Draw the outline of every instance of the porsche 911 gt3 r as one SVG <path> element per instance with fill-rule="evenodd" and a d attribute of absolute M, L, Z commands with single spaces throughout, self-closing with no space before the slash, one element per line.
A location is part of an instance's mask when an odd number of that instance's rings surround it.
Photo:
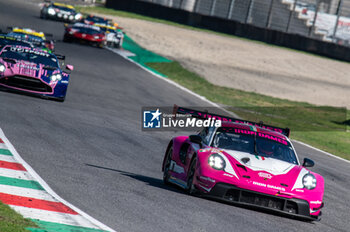
<path fill-rule="evenodd" d="M 321 210 L 323 206 L 324 180 L 322 176 L 307 169 L 315 164 L 312 160 L 305 158 L 301 165 L 294 148 L 288 137 L 290 129 L 286 129 L 235 119 L 179 107 L 173 112 L 188 114 L 200 118 L 214 118 L 222 121 L 221 127 L 212 127 L 204 128 L 199 134 L 188 136 L 179 136 L 172 139 L 167 147 L 162 167 L 164 182 L 175 184 L 185 189 L 191 194 L 197 194 L 234 204 L 247 205 L 274 211 L 307 220 L 317 220 L 321 215 Z"/>
<path fill-rule="evenodd" d="M 0 86 L 8 89 L 39 95 L 44 97 L 61 101 L 65 100 L 67 90 L 69 81 L 69 74 L 61 70 L 57 56 L 40 49 L 28 47 L 5 45 L 0 52 Z M 73 66 L 67 65 L 67 70 L 73 70 Z"/>

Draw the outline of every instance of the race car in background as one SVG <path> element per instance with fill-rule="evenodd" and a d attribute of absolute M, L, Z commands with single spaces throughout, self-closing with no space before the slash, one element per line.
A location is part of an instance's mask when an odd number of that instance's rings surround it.
<path fill-rule="evenodd" d="M 25 40 L 19 39 L 21 38 L 17 38 L 10 36 L 9 36 L 5 34 L 0 34 L 0 49 L 5 46 L 8 45 L 18 45 L 28 47 L 33 47 L 35 46 L 31 43 Z"/>
<path fill-rule="evenodd" d="M 100 29 L 99 27 L 91 25 L 80 23 L 76 23 L 72 25 L 65 25 L 65 31 L 63 39 L 64 42 L 70 42 L 74 41 L 85 42 L 92 45 L 96 45 L 96 46 L 101 48 L 105 46 L 106 44 L 106 37 L 105 32 Z"/>
<path fill-rule="evenodd" d="M 114 25 L 113 21 L 110 19 L 109 19 L 102 17 L 93 15 L 89 15 L 82 19 L 82 21 L 83 23 L 92 25 L 95 24 L 110 25 Z"/>
<path fill-rule="evenodd" d="M 39 96 L 60 101 L 64 101 L 66 96 L 70 75 L 67 71 L 63 71 L 60 66 L 59 58 L 64 60 L 65 56 L 60 56 L 48 53 L 41 49 L 20 46 L 6 45 L 0 50 L 0 86 L 8 90 L 18 91 L 28 93 Z M 73 66 L 67 64 L 66 69 L 69 70 L 73 70 Z"/>
<path fill-rule="evenodd" d="M 39 48 L 44 50 L 50 53 L 52 53 L 52 51 L 48 49 L 47 48 L 45 42 L 34 41 L 30 42 L 24 39 L 14 37 L 4 34 L 0 34 L 0 49 L 6 45 L 18 45 L 28 47 Z"/>
<path fill-rule="evenodd" d="M 55 48 L 54 40 L 48 40 L 47 41 L 46 36 L 53 36 L 50 34 L 46 34 L 46 35 L 42 32 L 38 32 L 32 29 L 28 28 L 20 28 L 16 27 L 14 28 L 10 27 L 8 28 L 12 30 L 7 35 L 12 37 L 19 38 L 18 39 L 27 41 L 34 44 L 39 47 L 52 52 L 56 49 Z"/>
<path fill-rule="evenodd" d="M 163 173 L 163 179 L 166 184 L 172 183 L 188 191 L 188 193 L 214 199 L 228 203 L 253 207 L 276 212 L 304 220 L 318 220 L 321 215 L 321 209 L 324 205 L 323 201 L 324 187 L 324 180 L 322 176 L 307 169 L 315 164 L 312 160 L 305 158 L 301 165 L 294 148 L 288 137 L 290 132 L 288 128 L 281 128 L 227 117 L 175 106 L 174 112 L 178 114 L 187 114 L 200 119 L 213 119 L 222 121 L 221 127 L 207 127 L 197 134 L 188 136 L 179 136 L 171 139 L 166 150 L 162 167 Z"/>
<path fill-rule="evenodd" d="M 48 4 L 44 4 L 40 12 L 40 18 L 46 19 L 50 19 L 67 22 L 72 23 L 79 21 L 83 18 L 83 15 L 75 10 L 75 8 L 71 5 L 64 4 L 60 3 L 52 3 Z"/>
<path fill-rule="evenodd" d="M 93 25 L 98 27 L 105 33 L 106 37 L 106 45 L 110 47 L 120 48 L 122 45 L 124 37 L 124 33 L 120 30 L 119 30 L 117 26 L 113 26 L 106 24 L 97 24 L 99 23 Z"/>

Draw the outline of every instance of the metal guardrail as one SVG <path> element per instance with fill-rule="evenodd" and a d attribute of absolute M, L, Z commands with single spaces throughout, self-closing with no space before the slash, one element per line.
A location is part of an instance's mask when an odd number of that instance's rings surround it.
<path fill-rule="evenodd" d="M 294 34 L 299 34 L 307 37 L 335 43 L 343 45 L 350 46 L 350 0 L 141 0 L 139 1 L 149 2 L 173 8 L 180 9 L 204 15 L 208 15 L 254 25 L 254 26 L 276 30 Z"/>

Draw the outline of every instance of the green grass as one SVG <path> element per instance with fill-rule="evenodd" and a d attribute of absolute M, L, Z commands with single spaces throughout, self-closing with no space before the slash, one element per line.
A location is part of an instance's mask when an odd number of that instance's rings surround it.
<path fill-rule="evenodd" d="M 8 206 L 0 202 L 0 231 L 3 232 L 28 232 L 28 230 L 24 229 L 29 227 L 33 228 L 37 227 L 35 223 L 30 220 L 26 219 L 24 219 L 21 215 L 17 213 Z"/>
<path fill-rule="evenodd" d="M 301 141 L 339 156 L 350 160 L 350 133 L 346 131 L 349 130 L 349 111 L 344 108 L 328 107 L 317 107 L 311 104 L 281 99 L 250 92 L 243 91 L 214 85 L 198 75 L 185 69 L 177 62 L 169 63 L 148 63 L 147 65 L 156 70 L 164 74 L 174 81 L 203 96 L 212 101 L 226 106 L 241 117 L 248 120 L 257 121 L 262 121 L 267 124 L 284 127 L 289 127 L 291 130 L 291 138 Z"/>

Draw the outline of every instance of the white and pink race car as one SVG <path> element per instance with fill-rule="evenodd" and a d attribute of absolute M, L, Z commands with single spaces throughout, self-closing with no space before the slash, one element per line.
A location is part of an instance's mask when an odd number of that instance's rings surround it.
<path fill-rule="evenodd" d="M 281 128 L 222 116 L 193 110 L 180 107 L 176 107 L 174 113 L 189 114 L 193 117 L 205 119 L 212 118 L 223 121 L 221 127 L 206 127 L 199 134 L 187 136 L 179 136 L 172 139 L 167 147 L 163 163 L 163 179 L 166 184 L 175 184 L 188 191 L 188 193 L 234 204 L 249 206 L 280 213 L 304 220 L 319 220 L 323 206 L 324 180 L 322 176 L 307 169 L 314 166 L 314 162 L 306 157 L 301 165 L 294 148 L 288 137 L 290 132 L 288 128 Z"/>

